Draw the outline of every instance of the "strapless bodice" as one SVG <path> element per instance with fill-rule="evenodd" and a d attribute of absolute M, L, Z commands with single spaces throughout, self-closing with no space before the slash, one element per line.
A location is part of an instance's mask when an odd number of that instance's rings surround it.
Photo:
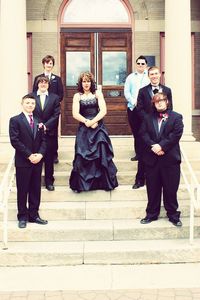
<path fill-rule="evenodd" d="M 94 118 L 97 114 L 99 110 L 98 104 L 98 100 L 95 98 L 91 99 L 83 100 L 80 99 L 80 114 L 84 116 L 85 118 L 90 119 Z"/>

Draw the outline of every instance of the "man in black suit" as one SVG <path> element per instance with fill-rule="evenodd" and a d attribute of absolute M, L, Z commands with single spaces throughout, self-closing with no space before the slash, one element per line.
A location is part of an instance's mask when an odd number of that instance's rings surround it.
<path fill-rule="evenodd" d="M 57 75 L 52 73 L 53 68 L 55 64 L 55 60 L 53 56 L 49 55 L 46 55 L 42 60 L 44 71 L 42 74 L 36 76 L 34 80 L 33 87 L 33 92 L 37 92 L 38 88 L 37 82 L 39 77 L 43 76 L 47 76 L 49 79 L 49 87 L 48 89 L 49 93 L 53 93 L 57 95 L 58 95 L 60 103 L 62 100 L 64 95 L 63 86 L 61 78 Z M 54 163 L 58 163 L 59 162 L 58 157 L 58 129 L 57 131 L 57 137 L 54 141 L 55 143 L 54 148 L 55 146 L 54 155 Z M 58 121 L 57 123 L 57 128 L 58 126 Z"/>
<path fill-rule="evenodd" d="M 152 98 L 156 93 L 161 92 L 165 93 L 167 96 L 169 102 L 169 106 L 172 110 L 172 96 L 171 89 L 161 84 L 160 83 L 160 79 L 161 75 L 158 67 L 154 66 L 148 69 L 148 75 L 150 80 L 150 84 L 140 89 L 138 94 L 137 103 L 137 109 L 139 117 L 140 120 L 137 122 L 141 123 L 137 126 L 140 128 L 142 121 L 146 115 L 150 114 L 152 111 L 152 107 L 151 102 Z M 141 187 L 144 186 L 145 181 L 144 164 L 142 158 L 142 154 L 143 144 L 141 139 L 139 137 L 138 146 L 138 167 L 134 186 L 133 184 L 133 189 L 136 189 Z"/>
<path fill-rule="evenodd" d="M 44 131 L 42 126 L 39 126 L 39 122 L 32 114 L 36 104 L 34 97 L 31 95 L 27 95 L 22 98 L 22 113 L 10 119 L 9 128 L 10 141 L 15 150 L 16 183 L 17 187 L 17 199 L 18 213 L 17 215 L 19 223 L 18 224 L 19 228 L 26 228 L 27 221 L 45 225 L 44 224 L 49 223 L 45 220 L 41 219 L 38 212 L 40 203 L 41 193 L 41 181 L 42 163 L 43 157 L 46 151 L 46 141 Z M 27 205 L 27 200 L 28 202 L 28 208 Z"/>
<path fill-rule="evenodd" d="M 182 115 L 175 112 L 170 109 L 168 109 L 169 101 L 165 93 L 157 93 L 152 100 L 152 106 L 154 109 L 151 114 L 145 116 L 140 131 L 141 137 L 144 143 L 143 155 L 143 159 L 145 166 L 146 184 L 147 188 L 148 202 L 146 210 L 146 217 L 141 220 L 141 224 L 146 224 L 158 219 L 159 213 L 160 213 L 161 201 L 163 195 L 163 202 L 170 222 L 176 226 L 182 226 L 182 222 L 180 220 L 180 211 L 178 211 L 177 191 L 179 186 L 180 178 L 180 170 L 181 156 L 179 142 L 183 132 L 183 128 Z"/>
<path fill-rule="evenodd" d="M 39 120 L 39 122 L 43 124 L 45 129 L 47 145 L 47 151 L 44 158 L 45 170 L 45 183 L 47 190 L 52 191 L 54 190 L 54 175 L 53 177 L 54 171 L 54 152 L 55 140 L 57 137 L 57 125 L 60 112 L 60 104 L 59 97 L 55 94 L 48 92 L 49 80 L 46 76 L 42 76 L 37 79 L 38 88 L 37 92 L 34 92 L 33 95 L 36 100 L 36 107 L 33 113 Z"/>

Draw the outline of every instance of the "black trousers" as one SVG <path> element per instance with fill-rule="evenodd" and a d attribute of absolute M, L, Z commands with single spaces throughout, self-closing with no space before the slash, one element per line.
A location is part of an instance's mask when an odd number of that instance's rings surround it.
<path fill-rule="evenodd" d="M 134 146 L 135 152 L 138 158 L 137 173 L 136 172 L 135 182 L 145 183 L 145 167 L 142 159 L 143 147 L 143 143 L 139 135 L 139 132 L 141 124 L 141 120 L 135 107 L 132 112 L 128 107 L 127 112 L 129 122 L 132 132 L 134 139 Z"/>
<path fill-rule="evenodd" d="M 163 196 L 163 203 L 167 213 L 168 218 L 174 221 L 178 221 L 180 216 L 180 211 L 177 211 L 178 208 L 177 193 L 180 181 L 180 164 L 177 164 L 169 166 L 163 166 L 159 162 L 152 167 L 145 165 L 146 183 L 148 199 L 148 202 L 146 210 L 146 214 L 148 218 L 156 218 L 160 215 L 161 199 Z"/>
<path fill-rule="evenodd" d="M 34 219 L 38 217 L 39 216 L 38 214 L 41 196 L 41 178 L 42 166 L 42 162 L 39 162 L 39 163 L 30 167 L 16 167 L 16 174 L 17 196 L 17 204 L 18 212 L 17 216 L 18 220 L 24 220 L 28 221 L 30 219 L 28 218 Z"/>
<path fill-rule="evenodd" d="M 134 150 L 136 155 L 138 156 L 139 154 L 139 146 L 140 148 L 139 141 L 139 131 L 141 123 L 140 119 L 137 112 L 136 108 L 135 108 L 131 111 L 128 107 L 127 112 L 127 113 L 129 124 L 131 128 L 132 133 L 134 138 Z"/>
<path fill-rule="evenodd" d="M 58 129 L 59 121 L 58 119 L 57 125 L 57 129 L 54 136 L 55 137 L 54 140 L 54 159 L 57 158 L 58 158 Z"/>
<path fill-rule="evenodd" d="M 140 150 L 138 157 L 137 171 L 135 179 L 135 182 L 145 183 L 145 165 L 142 158 L 142 153 Z"/>
<path fill-rule="evenodd" d="M 54 155 L 55 151 L 56 135 L 51 135 L 53 136 L 47 135 L 46 138 L 47 145 L 47 149 L 46 153 L 44 157 L 44 161 L 45 177 L 45 185 L 52 185 L 54 182 Z"/>

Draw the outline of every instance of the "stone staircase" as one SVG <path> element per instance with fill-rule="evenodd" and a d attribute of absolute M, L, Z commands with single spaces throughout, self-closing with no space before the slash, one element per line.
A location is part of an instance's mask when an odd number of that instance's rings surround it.
<path fill-rule="evenodd" d="M 102 191 L 94 191 L 77 194 L 72 192 L 69 188 L 68 183 L 74 151 L 74 138 L 61 138 L 59 144 L 59 164 L 55 166 L 55 192 L 50 192 L 42 187 L 42 200 L 40 208 L 40 216 L 48 220 L 49 224 L 45 226 L 29 223 L 26 229 L 18 229 L 16 218 L 16 189 L 14 185 L 10 195 L 9 204 L 8 240 L 9 238 L 8 250 L 0 250 L 0 266 L 47 266 L 84 265 L 119 264 L 123 265 L 130 264 L 146 264 L 196 262 L 200 262 L 200 212 L 196 211 L 195 226 L 195 245 L 189 245 L 189 213 L 190 209 L 188 193 L 182 179 L 179 190 L 178 196 L 183 224 L 183 228 L 175 228 L 167 219 L 163 208 L 162 208 L 159 220 L 147 225 L 141 225 L 139 220 L 144 217 L 147 199 L 145 187 L 132 191 L 132 186 L 135 176 L 137 163 L 130 160 L 133 141 L 131 137 L 117 138 L 113 136 L 112 140 L 118 172 L 119 187 L 110 192 Z M 199 157 L 200 143 L 196 142 L 181 142 L 197 175 L 199 175 L 200 155 Z M 3 162 L 0 166 L 4 171 Z"/>

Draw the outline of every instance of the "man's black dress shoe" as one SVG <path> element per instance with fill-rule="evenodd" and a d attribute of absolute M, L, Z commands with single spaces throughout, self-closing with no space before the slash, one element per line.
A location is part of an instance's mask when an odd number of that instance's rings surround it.
<path fill-rule="evenodd" d="M 49 191 L 54 191 L 55 189 L 53 185 L 46 185 L 46 189 Z"/>
<path fill-rule="evenodd" d="M 19 220 L 18 225 L 19 228 L 26 228 L 27 222 L 26 220 Z"/>
<path fill-rule="evenodd" d="M 151 221 L 155 221 L 159 218 L 150 218 L 146 217 L 140 220 L 141 225 L 142 224 L 147 224 L 153 222 Z"/>
<path fill-rule="evenodd" d="M 58 164 L 59 162 L 59 161 L 58 157 L 55 157 L 54 160 L 54 164 Z"/>
<path fill-rule="evenodd" d="M 132 189 L 137 189 L 144 186 L 144 183 L 142 182 L 135 182 L 135 183 L 132 187 Z"/>
<path fill-rule="evenodd" d="M 46 220 L 44 220 L 39 217 L 35 218 L 37 219 L 29 219 L 29 222 L 33 223 L 37 223 L 38 224 L 44 225 L 48 224 L 48 221 Z"/>
<path fill-rule="evenodd" d="M 177 227 L 181 227 L 182 226 L 182 222 L 180 220 L 174 221 L 176 220 L 169 220 L 173 225 Z"/>
<path fill-rule="evenodd" d="M 129 160 L 134 161 L 138 161 L 138 156 L 137 155 L 133 157 Z"/>

